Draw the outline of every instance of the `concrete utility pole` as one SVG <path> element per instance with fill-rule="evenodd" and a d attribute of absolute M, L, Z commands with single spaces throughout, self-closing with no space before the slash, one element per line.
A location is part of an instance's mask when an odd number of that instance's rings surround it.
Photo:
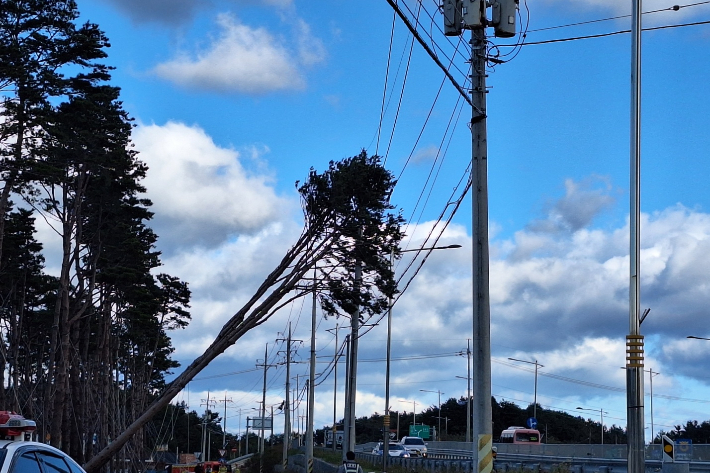
<path fill-rule="evenodd" d="M 306 377 L 306 375 L 297 374 L 295 377 L 296 379 L 296 388 L 294 394 L 294 402 L 293 400 L 294 408 L 294 419 L 296 423 L 296 429 L 298 432 L 298 445 L 299 447 L 303 445 L 302 443 L 303 431 L 299 420 L 301 417 L 299 414 L 300 411 L 298 407 L 300 404 L 298 400 L 298 394 L 300 393 L 299 382 L 300 378 Z"/>
<path fill-rule="evenodd" d="M 317 300 L 316 281 L 316 271 L 314 270 L 313 286 L 312 315 L 311 340 L 310 357 L 310 365 L 308 397 L 308 421 L 306 431 L 306 451 L 307 473 L 313 473 L 313 448 L 314 408 L 315 376 L 316 354 L 316 304 Z"/>
<path fill-rule="evenodd" d="M 627 425 L 627 465 L 628 473 L 645 473 L 644 390 L 644 339 L 640 332 L 640 191 L 641 81 L 641 66 L 642 0 L 632 0 L 631 106 L 630 163 L 630 253 L 629 310 L 629 332 L 626 345 Z"/>
<path fill-rule="evenodd" d="M 265 432 L 264 427 L 266 411 L 266 406 L 265 402 L 266 394 L 267 368 L 268 370 L 268 344 L 266 344 L 265 349 L 265 354 L 263 368 L 264 368 L 263 381 L 262 399 L 261 412 L 261 421 L 259 451 L 263 459 L 264 448 L 265 446 L 264 442 Z"/>
<path fill-rule="evenodd" d="M 473 280 L 473 391 L 475 395 L 473 413 L 473 473 L 490 473 L 493 467 L 492 444 L 491 369 L 490 328 L 489 261 L 488 221 L 487 147 L 486 65 L 488 60 L 487 51 L 486 26 L 494 26 L 496 37 L 513 37 L 516 33 L 516 21 L 519 0 L 498 0 L 492 3 L 492 18 L 490 23 L 486 16 L 487 0 L 443 0 L 444 34 L 451 36 L 459 36 L 464 28 L 471 30 L 471 94 L 472 114 L 471 121 L 472 143 L 472 206 L 473 220 L 472 224 L 473 250 L 472 266 Z"/>
<path fill-rule="evenodd" d="M 471 407 L 472 400 L 471 385 L 471 359 L 470 338 L 467 341 L 467 412 L 466 435 L 466 442 L 471 442 L 471 414 L 472 416 Z"/>
<path fill-rule="evenodd" d="M 226 392 L 225 393 L 225 397 L 223 401 L 224 403 L 224 408 L 223 429 L 223 437 L 222 448 L 225 449 L 226 447 L 226 430 L 227 408 L 227 403 L 233 403 L 232 399 L 227 399 Z"/>
<path fill-rule="evenodd" d="M 333 329 L 327 329 L 328 333 L 329 332 L 333 331 L 335 338 L 334 359 L 333 357 L 334 369 L 334 377 L 333 400 L 333 419 L 332 432 L 333 438 L 332 445 L 332 449 L 335 453 L 336 449 L 336 436 L 337 428 L 336 430 L 337 414 L 337 382 L 338 372 L 337 368 L 338 362 L 338 332 L 339 326 L 336 322 L 336 327 Z"/>
<path fill-rule="evenodd" d="M 292 333 L 290 321 L 288 335 L 286 340 L 287 344 L 286 357 L 286 370 L 285 393 L 285 398 L 283 406 L 284 416 L 285 414 L 284 427 L 284 436 L 282 458 L 282 464 L 285 472 L 287 470 L 288 464 L 288 452 L 291 434 L 290 415 L 290 375 L 291 353 Z"/>
<path fill-rule="evenodd" d="M 268 365 L 268 342 L 265 346 L 265 354 L 263 366 L 264 370 L 263 379 L 263 385 L 261 406 L 260 413 L 260 435 L 259 443 L 260 463 L 260 472 L 263 472 L 263 460 L 265 449 L 265 430 L 266 408 L 266 391 L 267 369 L 276 365 Z M 271 428 L 273 432 L 273 415 L 271 419 L 272 424 Z"/>
<path fill-rule="evenodd" d="M 346 450 L 348 446 L 349 427 L 350 419 L 350 408 L 349 395 L 350 375 L 349 377 L 351 360 L 350 359 L 351 355 L 350 340 L 352 335 L 348 334 L 345 339 L 346 347 L 345 386 L 344 385 L 345 392 L 343 424 L 343 437 L 342 446 L 343 450 Z"/>
<path fill-rule="evenodd" d="M 343 460 L 347 451 L 355 451 L 355 446 L 356 434 L 355 430 L 356 406 L 356 388 L 357 362 L 359 331 L 359 325 L 360 311 L 358 307 L 351 315 L 350 353 L 348 359 L 349 361 L 348 366 L 349 370 L 347 375 L 348 381 L 346 387 L 346 414 L 344 431 Z M 360 262 L 355 266 L 354 285 L 359 286 L 362 275 L 362 268 Z"/>
<path fill-rule="evenodd" d="M 215 401 L 210 399 L 210 393 L 208 390 L 207 396 L 207 400 L 203 399 L 201 405 L 205 405 L 205 412 L 203 417 L 202 430 L 202 448 L 201 461 L 205 461 L 209 459 L 209 450 L 207 430 L 208 428 L 208 415 L 210 407 L 215 404 Z"/>
<path fill-rule="evenodd" d="M 485 29 L 481 27 L 472 29 L 471 38 L 472 99 L 473 103 L 471 124 L 472 136 L 472 190 L 473 234 L 473 390 L 475 394 L 473 413 L 473 447 L 474 472 L 490 473 L 493 467 L 492 446 L 491 366 L 490 330 L 489 263 L 487 158 L 486 59 L 487 51 Z"/>

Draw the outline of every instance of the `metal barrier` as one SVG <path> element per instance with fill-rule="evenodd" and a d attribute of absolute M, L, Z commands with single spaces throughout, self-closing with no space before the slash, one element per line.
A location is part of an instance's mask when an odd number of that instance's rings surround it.
<path fill-rule="evenodd" d="M 553 444 L 531 445 L 497 444 L 498 452 L 495 466 L 496 472 L 519 471 L 529 471 L 539 473 L 548 473 L 554 470 L 556 466 L 564 465 L 573 473 L 624 473 L 627 468 L 626 445 L 557 445 Z M 472 445 L 464 442 L 428 442 L 428 458 L 412 458 L 390 457 L 389 465 L 396 465 L 419 472 L 424 471 L 435 473 L 472 473 L 471 459 Z M 693 449 L 693 460 L 689 462 L 687 471 L 694 473 L 710 473 L 710 462 L 695 460 L 706 456 L 710 449 L 708 445 L 696 445 Z M 647 447 L 646 455 L 646 473 L 656 473 L 666 469 L 660 458 L 660 444 Z M 357 448 L 356 458 L 375 464 L 382 461 L 382 456 L 370 454 L 372 448 Z M 649 458 L 658 454 L 658 458 Z M 467 448 L 450 448 L 463 446 Z"/>

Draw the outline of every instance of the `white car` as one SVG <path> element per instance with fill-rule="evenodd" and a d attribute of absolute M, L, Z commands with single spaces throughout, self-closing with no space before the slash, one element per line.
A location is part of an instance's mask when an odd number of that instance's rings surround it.
<path fill-rule="evenodd" d="M 410 456 L 415 457 L 420 457 L 427 458 L 427 450 L 426 443 L 419 437 L 409 436 L 405 436 L 400 440 L 400 444 L 409 452 Z"/>
<path fill-rule="evenodd" d="M 37 442 L 31 440 L 36 429 L 36 425 L 34 421 L 23 418 L 22 416 L 10 411 L 0 411 L 0 437 L 7 440 L 0 440 L 0 473 L 86 473 L 73 459 L 62 451 L 49 445 Z"/>
<path fill-rule="evenodd" d="M 388 448 L 388 456 L 395 457 L 402 457 L 409 458 L 410 454 L 401 444 L 390 442 Z M 380 442 L 372 449 L 372 454 L 378 455 L 382 455 L 384 446 L 382 442 Z"/>
<path fill-rule="evenodd" d="M 86 473 L 81 467 L 65 453 L 60 450 L 46 444 L 30 441 L 0 440 L 0 473 Z"/>

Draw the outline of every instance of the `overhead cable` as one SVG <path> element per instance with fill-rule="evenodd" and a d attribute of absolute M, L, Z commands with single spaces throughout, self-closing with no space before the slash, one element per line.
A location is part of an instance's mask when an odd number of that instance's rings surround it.
<path fill-rule="evenodd" d="M 414 36 L 430 56 L 449 79 L 459 92 L 467 101 L 472 106 L 472 101 L 467 92 L 460 86 L 456 80 L 442 63 L 426 42 L 422 38 L 418 31 L 414 27 L 409 20 L 403 13 L 397 4 L 392 0 L 387 0 L 387 1 L 397 13 Z"/>

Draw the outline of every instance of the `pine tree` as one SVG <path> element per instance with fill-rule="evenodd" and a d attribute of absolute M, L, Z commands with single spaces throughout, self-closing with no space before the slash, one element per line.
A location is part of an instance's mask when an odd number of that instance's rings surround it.
<path fill-rule="evenodd" d="M 195 375 L 251 329 L 263 323 L 273 314 L 291 301 L 311 293 L 313 281 L 307 274 L 316 268 L 322 280 L 318 284 L 319 298 L 325 311 L 330 314 L 343 313 L 352 314 L 356 305 L 365 317 L 383 311 L 396 288 L 389 264 L 389 254 L 398 254 L 403 220 L 398 214 L 393 214 L 389 198 L 395 183 L 391 174 L 381 164 L 378 156 L 368 156 L 364 152 L 340 162 L 331 162 L 329 168 L 321 174 L 312 169 L 305 183 L 299 187 L 306 224 L 301 235 L 279 264 L 266 278 L 249 301 L 225 324 L 213 343 L 160 393 L 150 407 L 110 444 L 83 467 L 90 473 L 97 471 L 130 439 L 180 392 Z M 362 271 L 362 278 L 355 278 L 352 269 L 359 265 Z"/>

